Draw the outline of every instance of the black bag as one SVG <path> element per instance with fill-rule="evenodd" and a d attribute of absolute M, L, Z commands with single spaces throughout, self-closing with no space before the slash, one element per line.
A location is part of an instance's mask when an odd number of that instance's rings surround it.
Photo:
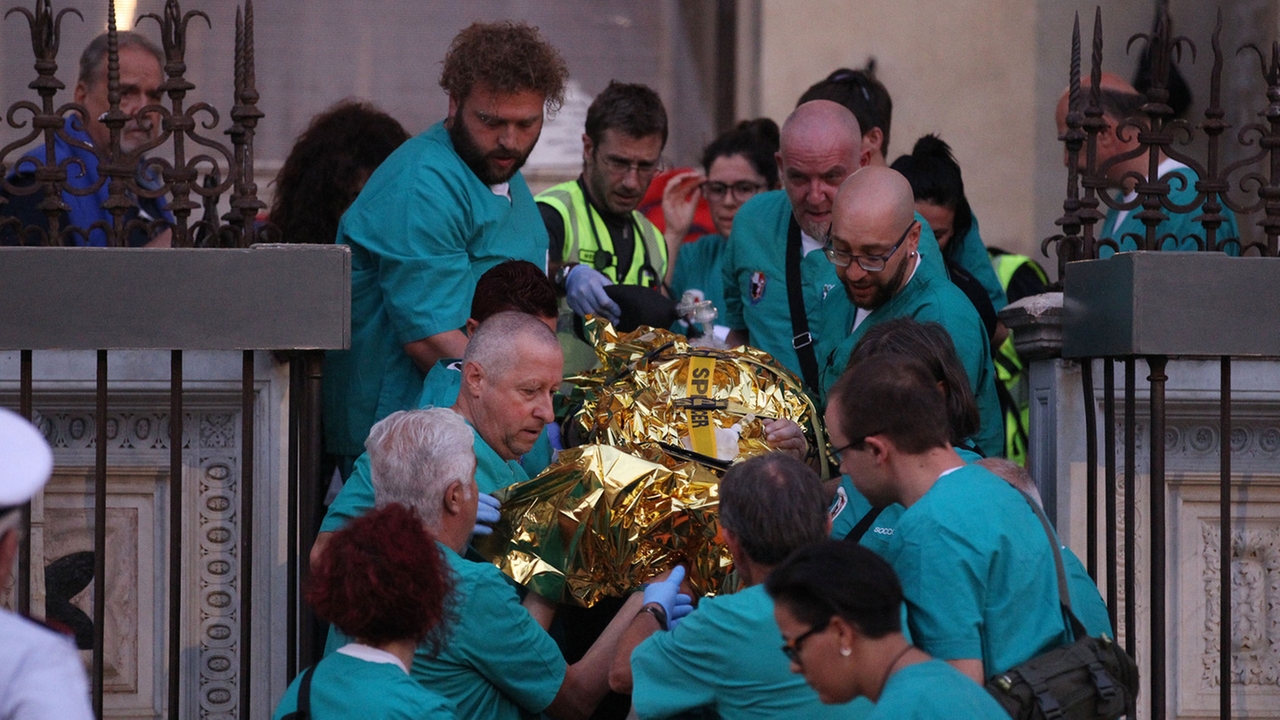
<path fill-rule="evenodd" d="M 1054 552 L 1061 608 L 1075 641 L 1043 653 L 988 680 L 985 687 L 1011 716 L 1018 720 L 1111 720 L 1125 715 L 1135 717 L 1139 678 L 1136 663 L 1121 647 L 1105 634 L 1097 638 L 1089 637 L 1084 627 L 1071 610 L 1065 572 L 1056 536 L 1039 506 L 1023 493 L 1044 527 Z"/>

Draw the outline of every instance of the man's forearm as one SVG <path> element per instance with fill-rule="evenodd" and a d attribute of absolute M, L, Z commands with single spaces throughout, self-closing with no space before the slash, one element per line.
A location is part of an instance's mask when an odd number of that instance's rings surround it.
<path fill-rule="evenodd" d="M 654 633 L 662 630 L 656 617 L 648 612 L 640 612 L 641 604 L 631 616 L 616 644 L 609 670 L 609 686 L 615 692 L 626 694 L 632 692 L 633 680 L 630 662 L 631 654 L 637 646 Z"/>
<path fill-rule="evenodd" d="M 630 597 L 585 655 L 577 662 L 567 668 L 562 687 L 553 702 L 544 713 L 556 719 L 567 718 L 589 717 L 609 690 L 610 663 L 619 644 L 619 639 L 628 624 L 639 611 L 643 603 L 643 593 L 636 592 Z"/>
<path fill-rule="evenodd" d="M 439 360 L 446 358 L 457 358 L 461 357 L 468 343 L 468 337 L 461 330 L 451 330 L 402 345 L 405 352 L 420 370 L 425 373 L 430 371 Z"/>

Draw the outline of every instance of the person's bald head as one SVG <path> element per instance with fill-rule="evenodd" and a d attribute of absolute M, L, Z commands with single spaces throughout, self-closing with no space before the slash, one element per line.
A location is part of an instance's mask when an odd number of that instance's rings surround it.
<path fill-rule="evenodd" d="M 915 218 L 913 190 L 905 177 L 890 168 L 870 165 L 853 174 L 841 185 L 834 204 L 829 242 L 837 260 L 846 264 L 838 270 L 847 295 L 857 307 L 870 310 L 880 307 L 897 293 L 906 282 L 914 268 L 921 229 Z M 882 261 L 883 269 L 867 270 L 864 266 L 877 267 Z"/>
<path fill-rule="evenodd" d="M 1100 105 L 1106 125 L 1097 135 L 1097 159 L 1099 166 L 1110 158 L 1133 149 L 1138 143 L 1136 129 L 1130 128 L 1123 132 L 1123 139 L 1116 132 L 1117 126 L 1127 118 L 1142 118 L 1141 108 L 1146 99 L 1127 81 L 1116 73 L 1102 73 L 1098 87 Z M 1070 96 L 1068 87 L 1061 94 L 1055 112 L 1055 120 L 1060 139 L 1066 135 Z M 1092 81 L 1091 77 L 1082 77 L 1078 111 L 1082 112 L 1090 100 Z M 1115 182 L 1119 181 L 1128 168 L 1128 163 L 1123 163 L 1108 168 L 1107 177 Z M 1078 162 L 1078 169 L 1083 171 L 1087 159 L 1082 149 Z M 1069 157 L 1064 148 L 1064 165 L 1069 164 Z"/>
<path fill-rule="evenodd" d="M 861 128 L 853 113 L 838 103 L 827 100 L 814 100 L 800 105 L 785 119 L 781 132 L 781 146 L 784 153 L 789 145 L 794 147 L 796 143 L 804 143 L 810 145 L 824 140 L 830 143 L 846 142 L 851 139 L 857 141 L 861 138 Z"/>
<path fill-rule="evenodd" d="M 860 215 L 877 218 L 890 224 L 903 227 L 914 218 L 914 195 L 910 183 L 901 173 L 888 167 L 875 166 L 864 168 L 853 174 L 842 184 L 837 195 L 835 213 L 837 218 L 852 218 Z"/>
<path fill-rule="evenodd" d="M 829 100 L 816 100 L 799 105 L 786 120 L 781 130 L 780 147 L 777 158 L 781 177 L 796 219 L 802 230 L 812 238 L 819 239 L 824 236 L 829 225 L 832 204 L 841 182 L 866 162 L 868 154 L 863 151 L 860 128 L 854 115 L 845 107 Z"/>

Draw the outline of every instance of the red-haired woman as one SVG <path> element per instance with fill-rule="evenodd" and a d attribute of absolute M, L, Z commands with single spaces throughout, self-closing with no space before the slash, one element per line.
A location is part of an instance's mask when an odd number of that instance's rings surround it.
<path fill-rule="evenodd" d="M 319 558 L 307 596 L 319 616 L 331 622 L 348 637 L 357 638 L 306 671 L 289 686 L 273 717 L 277 720 L 341 718 L 439 720 L 455 718 L 451 704 L 411 678 L 409 672 L 415 650 L 423 641 L 433 648 L 439 644 L 447 597 L 452 589 L 447 567 L 433 538 L 415 511 L 399 504 L 387 504 L 351 521 L 345 528 L 335 533 Z"/>

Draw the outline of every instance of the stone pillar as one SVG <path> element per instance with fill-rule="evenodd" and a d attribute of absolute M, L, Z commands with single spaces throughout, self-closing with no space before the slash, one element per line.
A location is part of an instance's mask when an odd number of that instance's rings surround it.
<path fill-rule="evenodd" d="M 1168 718 L 1218 717 L 1221 578 L 1220 463 L 1224 442 L 1231 455 L 1230 605 L 1231 609 L 1231 718 L 1280 718 L 1280 595 L 1280 392 L 1280 363 L 1275 362 L 1280 315 L 1280 260 L 1268 258 L 1227 258 L 1215 253 L 1124 253 L 1108 260 L 1073 263 L 1067 269 L 1066 296 L 1052 293 L 1019 301 L 1000 313 L 1028 362 L 1031 404 L 1029 464 L 1061 539 L 1088 564 L 1087 494 L 1089 467 L 1083 363 L 1091 363 L 1097 449 L 1097 575 L 1104 599 L 1108 571 L 1104 432 L 1109 422 L 1115 428 L 1116 504 L 1116 634 L 1127 646 L 1126 604 L 1133 605 L 1133 649 L 1143 675 L 1138 717 L 1150 717 L 1151 632 L 1164 633 Z M 1150 385 L 1146 356 L 1168 357 L 1162 444 L 1165 463 L 1165 623 L 1157 630 L 1151 628 Z M 1132 428 L 1135 464 L 1131 488 L 1125 477 L 1124 358 L 1135 358 L 1135 404 Z M 1232 432 L 1225 442 L 1220 433 L 1220 356 L 1232 356 Z M 1104 367 L 1115 362 L 1115 416 L 1105 415 Z M 1125 524 L 1126 493 L 1136 501 L 1133 524 Z M 1250 313 L 1234 313 L 1228 307 L 1249 297 Z M 1125 595 L 1126 567 L 1133 575 L 1134 597 Z M 1133 539 L 1133 557 L 1126 557 L 1125 540 Z"/>

